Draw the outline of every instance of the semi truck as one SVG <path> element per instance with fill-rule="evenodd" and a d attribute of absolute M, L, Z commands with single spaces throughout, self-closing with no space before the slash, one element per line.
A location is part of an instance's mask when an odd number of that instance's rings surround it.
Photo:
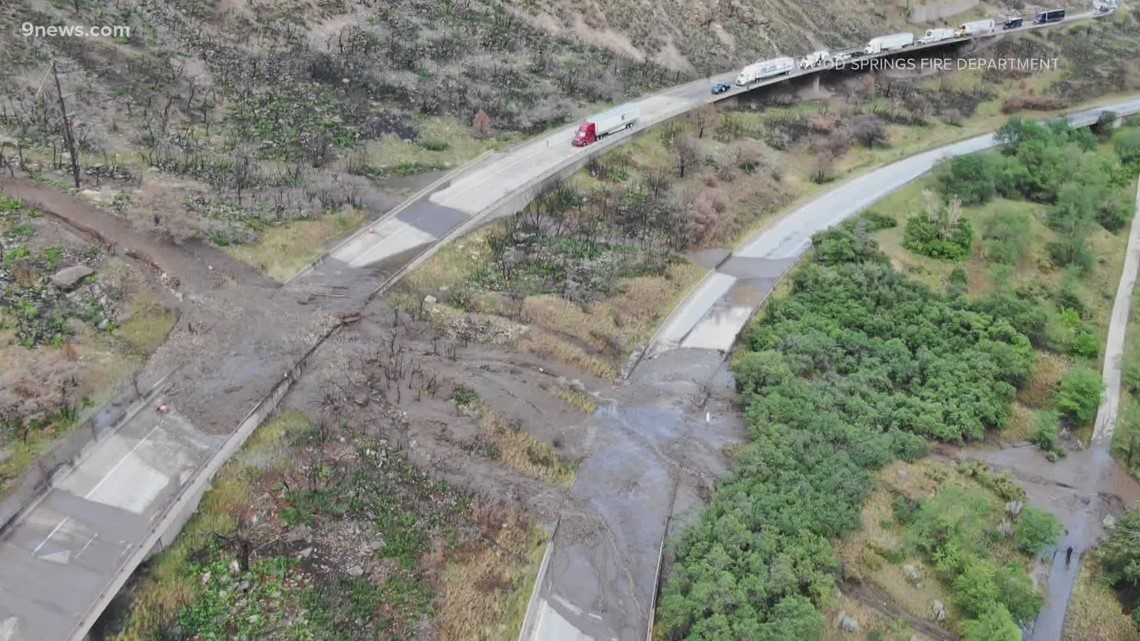
<path fill-rule="evenodd" d="M 743 68 L 735 81 L 738 86 L 744 86 L 768 78 L 789 73 L 796 67 L 796 61 L 788 56 L 756 62 Z"/>
<path fill-rule="evenodd" d="M 1034 19 L 1034 24 L 1043 24 L 1061 21 L 1065 18 L 1065 10 L 1044 10 L 1037 13 Z"/>
<path fill-rule="evenodd" d="M 906 32 L 872 38 L 863 50 L 865 54 L 870 55 L 899 50 L 912 45 L 914 42 L 914 33 Z"/>
<path fill-rule="evenodd" d="M 802 68 L 812 68 L 826 63 L 833 58 L 828 50 L 819 50 L 808 54 L 800 59 L 799 66 Z"/>
<path fill-rule="evenodd" d="M 928 44 L 954 38 L 956 34 L 955 30 L 947 28 L 938 28 L 934 29 L 928 29 L 923 36 L 918 39 L 918 44 Z"/>
<path fill-rule="evenodd" d="M 574 146 L 581 147 L 591 144 L 606 136 L 619 131 L 632 128 L 638 119 L 638 108 L 636 104 L 629 103 L 609 110 L 587 120 L 580 125 L 572 142 Z"/>
<path fill-rule="evenodd" d="M 978 35 L 990 33 L 994 30 L 995 22 L 993 19 L 980 20 L 964 23 L 959 26 L 956 33 L 957 37 L 972 37 Z"/>

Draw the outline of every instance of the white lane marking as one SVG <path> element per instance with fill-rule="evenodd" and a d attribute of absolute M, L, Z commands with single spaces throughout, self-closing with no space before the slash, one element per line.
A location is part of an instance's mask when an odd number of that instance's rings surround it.
<path fill-rule="evenodd" d="M 88 500 L 124 462 L 135 453 L 140 446 L 165 422 L 165 416 L 130 450 L 121 458 L 83 498 Z M 42 548 L 71 518 L 70 516 L 65 516 L 40 543 L 33 551 L 33 555 L 37 554 Z"/>

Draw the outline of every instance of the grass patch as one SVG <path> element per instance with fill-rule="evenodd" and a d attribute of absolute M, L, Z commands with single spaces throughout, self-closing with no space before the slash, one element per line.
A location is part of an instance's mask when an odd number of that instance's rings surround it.
<path fill-rule="evenodd" d="M 254 243 L 228 245 L 223 249 L 240 260 L 256 268 L 268 277 L 280 282 L 286 281 L 320 256 L 329 242 L 346 235 L 359 227 L 366 217 L 363 210 L 353 210 L 349 213 L 328 214 L 314 219 L 293 221 L 270 227 L 261 232 Z"/>
<path fill-rule="evenodd" d="M 551 446 L 536 439 L 523 431 L 520 425 L 513 423 L 504 415 L 491 408 L 484 400 L 479 399 L 472 402 L 478 413 L 478 425 L 481 431 L 491 439 L 493 453 L 496 458 L 512 469 L 529 476 L 563 487 L 571 487 L 577 472 L 577 465 L 564 460 L 556 454 Z"/>
<path fill-rule="evenodd" d="M 1063 641 L 1140 641 L 1140 634 L 1130 616 L 1122 611 L 1116 593 L 1105 577 L 1094 555 L 1085 555 L 1068 606 L 1062 637 Z"/>

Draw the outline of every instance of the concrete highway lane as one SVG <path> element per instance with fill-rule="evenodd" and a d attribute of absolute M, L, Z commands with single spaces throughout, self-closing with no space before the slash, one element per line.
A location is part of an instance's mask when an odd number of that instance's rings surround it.
<path fill-rule="evenodd" d="M 68 638 L 76 621 L 95 602 L 107 584 L 107 576 L 115 572 L 136 541 L 144 537 L 168 501 L 220 441 L 202 434 L 175 412 L 159 413 L 146 407 L 118 432 L 112 435 L 84 459 L 24 516 L 20 524 L 0 540 L 0 564 L 4 578 L 0 583 L 0 641 L 50 641 Z"/>

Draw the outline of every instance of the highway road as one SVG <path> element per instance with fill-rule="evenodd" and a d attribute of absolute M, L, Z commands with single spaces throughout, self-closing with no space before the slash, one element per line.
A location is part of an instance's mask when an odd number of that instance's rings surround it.
<path fill-rule="evenodd" d="M 713 83 L 732 84 L 739 70 L 734 70 L 665 90 L 633 102 L 639 106 L 639 123 L 632 131 L 615 134 L 587 147 L 574 147 L 570 143 L 578 123 L 553 131 L 518 148 L 491 156 L 464 170 L 447 185 L 392 217 L 369 227 L 336 249 L 331 256 L 337 263 L 356 268 L 368 266 L 412 250 L 429 246 L 461 227 L 489 213 L 504 199 L 532 188 L 575 161 L 581 161 L 627 139 L 638 131 L 660 123 L 703 104 L 725 100 L 758 88 L 781 84 L 791 79 L 819 74 L 829 68 L 824 66 L 808 69 L 797 69 L 791 74 L 768 79 L 713 96 L 709 90 Z M 901 51 L 861 57 L 849 63 L 851 69 L 870 61 L 918 52 L 929 52 L 968 42 L 972 38 L 954 38 L 934 43 L 912 46 Z M 978 40 L 1064 25 L 1111 14 L 1084 12 L 1069 15 L 1064 21 L 1045 25 L 1027 24 L 1020 28 L 979 35 Z M 835 52 L 860 51 L 856 47 Z"/>
<path fill-rule="evenodd" d="M 143 411 L 93 448 L 83 460 L 57 478 L 52 489 L 41 501 L 5 530 L 0 547 L 0 641 L 50 641 L 82 638 L 119 587 L 135 569 L 155 537 L 156 525 L 173 521 L 179 504 L 210 476 L 202 470 L 216 470 L 235 444 L 232 436 L 206 436 L 175 410 L 167 415 Z M 322 265 L 280 289 L 281 299 L 307 297 L 316 289 L 373 277 L 370 266 L 437 249 L 459 232 L 496 213 L 497 204 L 525 193 L 557 172 L 628 139 L 631 133 L 618 134 L 583 149 L 570 146 L 573 125 L 507 152 L 496 154 L 460 171 L 444 185 L 346 240 Z M 225 361 L 211 364 L 218 376 L 179 374 L 181 387 L 193 384 L 205 392 L 266 388 L 282 374 L 277 363 L 261 358 L 262 339 L 239 344 Z M 709 81 L 695 81 L 639 100 L 642 130 L 700 105 L 787 80 L 784 76 L 714 97 L 709 94 Z M 779 239 L 758 241 L 741 251 L 741 258 L 791 259 L 801 250 L 811 228 L 830 223 L 835 213 L 820 211 L 804 213 L 803 230 L 790 223 Z M 673 344 L 704 333 L 691 331 L 708 314 L 699 301 L 673 317 L 659 344 Z M 717 275 L 698 292 L 702 301 L 716 306 L 734 285 Z M 572 638 L 540 630 L 533 639 Z M 367 302 L 361 296 L 341 303 L 346 308 Z M 712 77 L 712 82 L 731 80 L 736 71 Z M 565 603 L 554 608 L 576 607 L 573 595 L 567 595 Z M 1069 24 L 1090 15 L 1081 13 L 1060 24 Z M 908 49 L 907 53 L 960 41 Z M 555 595 L 545 595 L 543 606 L 555 602 Z M 796 71 L 794 78 L 818 71 Z M 836 205 L 846 205 L 850 198 L 839 198 Z M 579 608 L 589 613 L 590 601 Z"/>
<path fill-rule="evenodd" d="M 873 203 L 919 177 L 945 158 L 984 150 L 997 145 L 993 134 L 987 134 L 913 156 L 850 180 L 787 214 L 749 240 L 700 284 L 664 322 L 652 341 L 648 357 L 678 347 L 706 348 L 727 351 L 759 303 L 753 299 L 733 295 L 735 290 L 758 278 L 777 278 L 810 248 L 810 240 L 813 234 L 835 225 L 865 209 Z M 1110 109 L 1123 115 L 1140 112 L 1140 100 L 1128 100 L 1102 108 L 1090 109 L 1068 116 L 1075 127 L 1092 124 L 1103 110 Z M 733 267 L 746 264 L 746 277 L 735 276 Z"/>

